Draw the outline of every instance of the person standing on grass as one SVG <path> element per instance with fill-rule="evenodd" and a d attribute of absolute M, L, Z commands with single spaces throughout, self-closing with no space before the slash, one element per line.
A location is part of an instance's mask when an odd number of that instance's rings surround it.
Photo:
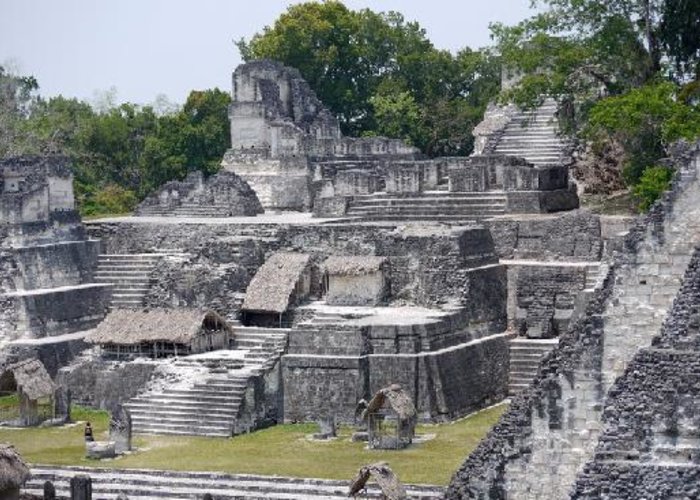
<path fill-rule="evenodd" d="M 93 431 L 90 423 L 89 420 L 86 424 L 84 431 L 84 438 L 86 442 L 94 442 Z"/>

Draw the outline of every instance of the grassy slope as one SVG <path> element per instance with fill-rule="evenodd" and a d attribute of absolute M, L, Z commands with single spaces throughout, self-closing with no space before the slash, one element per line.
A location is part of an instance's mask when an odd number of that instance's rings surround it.
<path fill-rule="evenodd" d="M 351 429 L 342 427 L 340 439 L 327 442 L 309 441 L 306 436 L 316 431 L 316 425 L 282 425 L 230 439 L 190 437 L 138 436 L 134 442 L 140 451 L 116 460 L 97 462 L 84 459 L 83 425 L 74 425 L 58 428 L 46 428 L 17 430 L 0 428 L 0 441 L 14 444 L 27 461 L 34 463 L 65 465 L 85 465 L 106 467 L 212 471 L 336 479 L 347 479 L 352 477 L 360 466 L 377 461 L 388 461 L 402 480 L 410 483 L 447 484 L 452 474 L 505 410 L 504 404 L 450 424 L 418 426 L 418 434 L 435 434 L 436 438 L 400 451 L 377 451 L 365 449 L 366 443 L 352 443 L 349 439 Z M 73 420 L 90 420 L 98 440 L 105 439 L 108 419 L 104 412 L 74 411 Z"/>

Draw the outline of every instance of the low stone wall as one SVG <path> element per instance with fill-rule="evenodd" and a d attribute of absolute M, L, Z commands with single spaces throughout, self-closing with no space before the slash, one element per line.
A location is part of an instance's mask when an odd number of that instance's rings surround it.
<path fill-rule="evenodd" d="M 23 336 L 34 337 L 43 337 L 52 336 L 75 332 L 95 327 L 106 315 L 111 303 L 111 287 L 107 285 L 95 285 L 83 285 L 25 292 L 14 292 L 9 297 L 13 302 L 15 317 L 16 332 L 12 336 L 18 338 Z"/>
<path fill-rule="evenodd" d="M 515 327 L 519 335 L 535 338 L 554 338 L 566 332 L 569 324 L 586 281 L 586 271 L 585 267 L 561 266 L 510 266 L 509 271 L 509 278 L 515 280 L 514 284 L 516 296 Z"/>
<path fill-rule="evenodd" d="M 155 362 L 135 361 L 127 362 L 109 361 L 96 357 L 86 359 L 81 362 L 75 363 L 60 370 L 55 382 L 71 390 L 72 402 L 95 408 L 112 411 L 138 394 L 146 385 L 157 366 Z"/>
<path fill-rule="evenodd" d="M 16 288 L 21 289 L 32 289 L 74 285 L 91 282 L 95 271 L 99 249 L 99 241 L 93 240 L 81 240 L 31 246 L 14 247 L 13 251 L 15 259 L 20 271 Z"/>
<path fill-rule="evenodd" d="M 560 215 L 508 217 L 491 219 L 484 223 L 491 233 L 499 257 L 503 259 L 513 259 L 573 261 L 599 261 L 602 255 L 603 243 L 601 235 L 601 226 L 599 217 L 586 210 L 578 210 Z"/>
<path fill-rule="evenodd" d="M 412 395 L 421 419 L 427 421 L 439 421 L 453 419 L 502 400 L 506 396 L 509 364 L 508 335 L 497 334 L 437 351 L 408 354 L 369 354 L 360 356 L 287 354 L 283 358 L 284 402 L 284 421 L 289 422 L 313 420 L 325 416 L 334 416 L 338 421 L 350 423 L 355 421 L 355 410 L 360 399 L 368 400 L 377 390 L 397 382 Z"/>

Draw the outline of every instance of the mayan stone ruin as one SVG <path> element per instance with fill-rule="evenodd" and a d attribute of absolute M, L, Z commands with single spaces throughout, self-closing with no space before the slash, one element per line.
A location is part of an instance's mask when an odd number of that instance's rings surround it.
<path fill-rule="evenodd" d="M 232 74 L 231 141 L 218 174 L 206 177 L 198 171 L 159 187 L 131 215 L 82 221 L 75 209 L 70 162 L 62 156 L 12 157 L 0 161 L 0 388 L 26 394 L 27 420 L 39 420 L 33 401 L 46 397 L 65 414 L 70 402 L 113 412 L 111 452 L 129 452 L 132 434 L 232 437 L 282 423 L 325 422 L 330 437 L 339 424 L 367 426 L 371 446 L 395 449 L 411 446 L 416 423 L 451 422 L 511 398 L 504 416 L 460 467 L 448 488 L 401 485 L 393 473 L 382 483 L 382 463 L 360 472 L 361 489 L 371 476 L 402 498 L 494 499 L 695 498 L 700 494 L 700 258 L 700 144 L 679 144 L 666 162 L 678 170 L 671 189 L 647 214 L 637 217 L 603 216 L 582 208 L 569 172 L 574 147 L 559 130 L 557 98 L 549 97 L 533 110 L 492 105 L 475 131 L 476 147 L 473 156 L 428 158 L 395 138 L 348 138 L 297 70 L 267 59 L 242 64 Z M 233 477 L 144 471 L 139 482 L 204 482 L 219 488 Z M 28 490 L 39 492 L 45 480 L 66 482 L 81 470 L 36 466 Z M 90 486 L 130 480 L 95 469 Z M 382 427 L 385 419 L 400 422 L 396 428 Z M 293 488 L 287 498 L 308 498 Z M 28 376 L 21 363 L 35 363 Z M 319 492 L 332 483 L 318 481 Z"/>

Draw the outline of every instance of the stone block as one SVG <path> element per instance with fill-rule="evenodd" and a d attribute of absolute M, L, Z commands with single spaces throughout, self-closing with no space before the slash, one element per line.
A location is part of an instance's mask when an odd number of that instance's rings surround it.
<path fill-rule="evenodd" d="M 86 458 L 98 460 L 112 458 L 116 457 L 116 446 L 114 442 L 103 442 L 93 441 L 91 442 L 86 442 Z"/>

